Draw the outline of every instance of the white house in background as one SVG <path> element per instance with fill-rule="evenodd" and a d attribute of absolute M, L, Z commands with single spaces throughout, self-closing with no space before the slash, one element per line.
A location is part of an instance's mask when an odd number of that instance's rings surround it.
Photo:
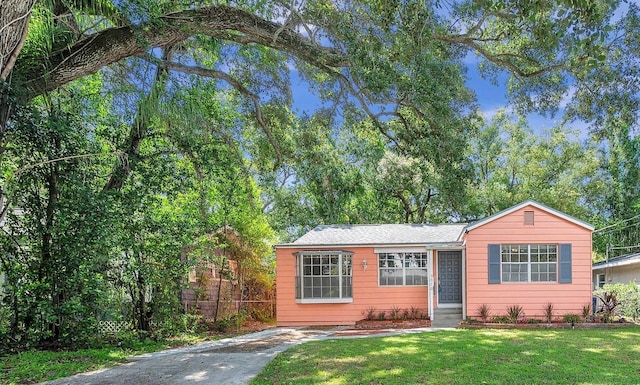
<path fill-rule="evenodd" d="M 602 287 L 606 283 L 627 283 L 634 282 L 640 285 L 640 252 L 633 253 L 612 258 L 607 260 L 598 262 L 593 264 L 592 267 L 593 282 L 594 288 Z"/>

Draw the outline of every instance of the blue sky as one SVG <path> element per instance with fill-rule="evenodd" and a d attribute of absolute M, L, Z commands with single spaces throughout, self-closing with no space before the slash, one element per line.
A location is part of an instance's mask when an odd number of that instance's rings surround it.
<path fill-rule="evenodd" d="M 474 55 L 470 54 L 468 58 L 463 61 L 467 68 L 467 86 L 476 93 L 478 107 L 486 119 L 490 119 L 501 109 L 511 110 L 508 100 L 507 82 L 508 74 L 500 75 L 498 85 L 493 84 L 490 80 L 482 78 L 479 73 L 478 60 Z M 298 78 L 296 70 L 292 68 L 291 76 L 294 107 L 299 114 L 305 112 L 310 113 L 318 108 L 321 102 L 309 88 L 307 83 Z M 527 118 L 530 128 L 535 132 L 540 134 L 556 126 L 561 124 L 561 114 L 557 114 L 553 117 L 545 116 L 538 114 L 528 114 Z M 585 139 L 589 135 L 587 124 L 583 122 L 566 123 L 567 128 L 580 131 L 580 139 Z"/>

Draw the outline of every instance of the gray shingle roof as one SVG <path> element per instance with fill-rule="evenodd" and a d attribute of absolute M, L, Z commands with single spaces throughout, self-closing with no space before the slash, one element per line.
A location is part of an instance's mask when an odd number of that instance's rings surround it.
<path fill-rule="evenodd" d="M 640 253 L 636 252 L 637 253 L 633 253 L 610 258 L 608 260 L 600 261 L 596 263 L 593 263 L 593 269 L 602 269 L 616 266 L 627 265 L 633 264 L 640 263 Z"/>
<path fill-rule="evenodd" d="M 289 245 L 293 246 L 338 245 L 380 245 L 391 244 L 395 245 L 412 244 L 451 243 L 461 242 L 462 234 L 466 224 L 380 224 L 376 225 L 326 225 L 318 226 Z"/>

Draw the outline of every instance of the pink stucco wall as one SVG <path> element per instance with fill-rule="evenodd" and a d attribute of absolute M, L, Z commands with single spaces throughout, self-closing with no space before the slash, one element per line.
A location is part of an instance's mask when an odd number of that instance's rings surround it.
<path fill-rule="evenodd" d="M 475 318 L 478 314 L 478 307 L 483 304 L 490 305 L 492 315 L 505 315 L 507 307 L 514 305 L 523 306 L 526 317 L 543 317 L 545 304 L 553 303 L 557 317 L 571 312 L 581 314 L 582 306 L 591 303 L 591 230 L 533 206 L 526 206 L 521 209 L 487 223 L 470 231 L 465 237 L 466 241 L 466 315 Z M 523 283 L 507 282 L 496 284 L 488 284 L 488 244 L 532 244 L 535 243 L 572 243 L 572 283 Z M 534 211 L 534 225 L 524 225 L 524 211 Z"/>
<path fill-rule="evenodd" d="M 373 307 L 378 311 L 383 310 L 387 312 L 394 307 L 405 309 L 413 306 L 421 308 L 423 312 L 427 312 L 427 302 L 428 290 L 427 286 L 378 286 L 377 256 L 371 247 L 343 247 L 338 249 L 353 252 L 353 303 L 309 304 L 296 303 L 295 294 L 295 252 L 308 249 L 276 248 L 277 275 L 276 279 L 277 291 L 277 300 L 276 304 L 277 322 L 278 326 L 321 325 L 350 325 L 364 318 L 368 308 Z M 365 257 L 368 263 L 368 268 L 364 270 L 361 263 Z M 322 248 L 322 250 L 330 250 L 333 248 Z"/>

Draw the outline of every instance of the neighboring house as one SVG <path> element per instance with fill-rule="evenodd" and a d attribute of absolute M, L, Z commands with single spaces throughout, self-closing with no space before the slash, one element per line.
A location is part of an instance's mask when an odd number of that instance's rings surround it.
<path fill-rule="evenodd" d="M 463 317 L 478 317 L 478 307 L 483 304 L 491 306 L 491 315 L 504 315 L 510 305 L 522 305 L 526 316 L 543 318 L 545 304 L 552 303 L 557 314 L 580 313 L 583 305 L 591 303 L 591 238 L 593 227 L 582 221 L 533 201 L 527 201 L 472 224 L 403 224 L 318 226 L 294 242 L 276 246 L 277 323 L 282 326 L 305 325 L 348 325 L 364 318 L 368 310 L 388 311 L 392 309 L 417 307 L 427 312 L 432 319 L 437 317 L 436 309 L 459 308 Z"/>
<path fill-rule="evenodd" d="M 602 287 L 606 283 L 627 283 L 634 282 L 640 285 L 640 252 L 636 253 L 614 257 L 607 260 L 594 263 L 592 268 L 593 274 L 593 287 L 596 288 Z"/>
<path fill-rule="evenodd" d="M 203 315 L 206 319 L 223 318 L 237 311 L 237 307 L 240 301 L 241 291 L 237 284 L 238 282 L 224 277 L 214 263 L 201 261 L 198 266 L 190 269 L 188 276 L 188 287 L 182 289 L 181 300 L 186 313 L 197 313 Z M 236 261 L 230 260 L 226 260 L 227 267 L 230 271 L 230 276 L 236 276 L 237 265 Z"/>

